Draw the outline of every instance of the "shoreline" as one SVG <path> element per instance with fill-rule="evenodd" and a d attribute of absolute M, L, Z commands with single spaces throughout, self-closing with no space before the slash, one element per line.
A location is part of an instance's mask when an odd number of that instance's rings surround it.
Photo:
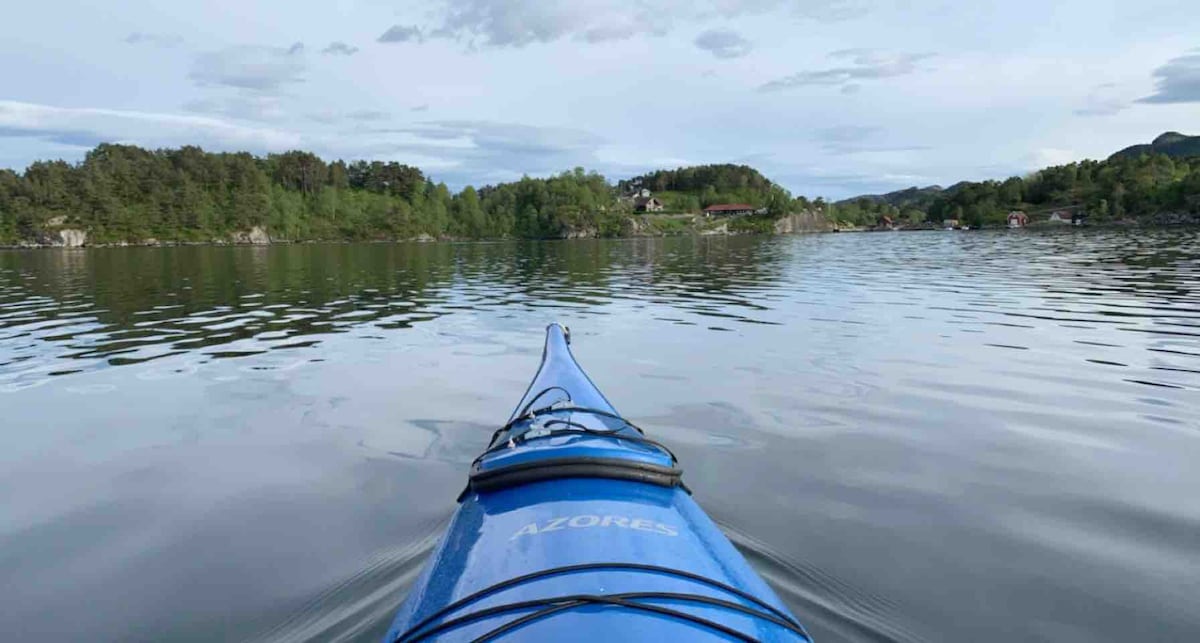
<path fill-rule="evenodd" d="M 1163 217 L 1151 217 L 1155 221 L 1130 220 L 1090 223 L 1080 226 L 1057 224 L 1038 224 L 1016 228 L 1004 226 L 985 226 L 977 228 L 948 230 L 940 226 L 923 225 L 887 227 L 839 227 L 822 219 L 817 225 L 813 213 L 799 213 L 770 222 L 775 230 L 753 229 L 730 229 L 731 218 L 707 227 L 690 221 L 686 228 L 670 230 L 653 229 L 643 223 L 631 223 L 632 233 L 602 237 L 593 230 L 571 230 L 560 236 L 533 238 L 507 236 L 474 238 L 470 237 L 420 235 L 402 238 L 350 239 L 288 239 L 274 238 L 260 228 L 235 234 L 233 238 L 203 240 L 164 240 L 154 239 L 92 243 L 86 240 L 86 231 L 71 229 L 42 233 L 38 236 L 46 241 L 30 240 L 13 243 L 0 243 L 0 250 L 199 247 L 265 247 L 277 245 L 344 244 L 457 243 L 511 241 L 545 241 L 587 239 L 638 239 L 680 237 L 742 236 L 747 235 L 781 236 L 807 234 L 904 232 L 1055 231 L 1087 229 L 1147 230 L 1200 227 L 1200 215 L 1167 215 Z M 796 226 L 796 217 L 807 218 L 804 223 Z M 61 235 L 54 241 L 52 234 Z"/>

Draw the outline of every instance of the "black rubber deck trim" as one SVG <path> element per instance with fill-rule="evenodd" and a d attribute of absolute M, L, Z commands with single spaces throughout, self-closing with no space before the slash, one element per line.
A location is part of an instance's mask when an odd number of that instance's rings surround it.
<path fill-rule="evenodd" d="M 480 470 L 474 467 L 469 476 L 468 490 L 481 493 L 494 491 L 520 485 L 562 478 L 601 478 L 633 481 L 669 488 L 682 487 L 682 470 L 677 467 L 670 467 L 625 459 L 577 456 L 561 458 L 553 458 L 511 465 L 494 469 Z"/>

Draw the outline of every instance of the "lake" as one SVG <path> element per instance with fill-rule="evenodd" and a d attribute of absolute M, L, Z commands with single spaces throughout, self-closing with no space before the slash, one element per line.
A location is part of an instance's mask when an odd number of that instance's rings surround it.
<path fill-rule="evenodd" d="M 0 251 L 0 629 L 9 640 L 174 641 L 378 640 L 452 513 L 470 461 L 509 414 L 538 366 L 545 324 L 556 319 L 572 327 L 575 356 L 621 412 L 676 450 L 696 498 L 821 641 L 1197 640 L 1200 630 L 1200 231 L 1063 230 L 849 234 L 454 244 L 390 244 Z"/>

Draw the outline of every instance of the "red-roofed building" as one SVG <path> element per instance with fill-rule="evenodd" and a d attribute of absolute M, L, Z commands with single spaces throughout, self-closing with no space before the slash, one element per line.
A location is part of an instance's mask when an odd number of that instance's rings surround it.
<path fill-rule="evenodd" d="M 752 205 L 744 204 L 714 204 L 707 207 L 703 210 L 706 217 L 717 216 L 749 215 L 754 213 L 755 209 Z"/>

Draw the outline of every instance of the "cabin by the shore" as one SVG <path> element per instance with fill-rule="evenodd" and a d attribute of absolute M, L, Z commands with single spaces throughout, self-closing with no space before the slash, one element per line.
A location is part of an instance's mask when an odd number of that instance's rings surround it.
<path fill-rule="evenodd" d="M 664 203 L 657 198 L 648 195 L 635 197 L 633 202 L 635 212 L 661 212 L 664 208 Z"/>
<path fill-rule="evenodd" d="M 752 205 L 744 204 L 714 204 L 704 208 L 703 212 L 706 217 L 719 216 L 729 216 L 750 215 L 754 213 L 755 209 Z"/>
<path fill-rule="evenodd" d="M 1009 228 L 1021 228 L 1027 226 L 1029 222 L 1028 215 L 1022 211 L 1010 211 L 1007 216 L 1007 224 Z"/>
<path fill-rule="evenodd" d="M 1071 211 L 1065 210 L 1056 210 L 1051 213 L 1048 219 L 1050 223 L 1072 224 L 1074 217 Z"/>

